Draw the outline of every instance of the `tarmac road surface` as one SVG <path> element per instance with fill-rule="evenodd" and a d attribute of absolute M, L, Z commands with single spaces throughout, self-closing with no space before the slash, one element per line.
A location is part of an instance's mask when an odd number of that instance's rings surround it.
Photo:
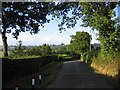
<path fill-rule="evenodd" d="M 77 60 L 75 61 L 71 61 L 64 63 L 59 73 L 58 74 L 57 78 L 49 85 L 48 86 L 47 88 L 112 88 L 112 87 L 108 85 L 105 79 L 101 77 L 97 74 L 93 72 L 90 68 L 88 68 L 86 64 Z"/>

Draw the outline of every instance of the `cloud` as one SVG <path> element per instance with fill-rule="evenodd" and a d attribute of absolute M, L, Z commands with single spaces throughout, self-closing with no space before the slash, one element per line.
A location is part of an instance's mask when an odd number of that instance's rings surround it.
<path fill-rule="evenodd" d="M 34 41 L 37 35 L 25 34 L 20 34 L 20 37 L 19 35 L 18 40 L 29 41 Z"/>
<path fill-rule="evenodd" d="M 8 40 L 8 45 L 16 45 L 20 39 L 22 41 L 23 45 L 35 45 L 50 44 L 59 44 L 63 43 L 68 44 L 70 41 L 70 37 L 62 35 L 63 34 L 58 35 L 60 34 L 54 34 L 56 35 L 50 34 L 44 34 L 40 33 L 31 35 L 30 33 L 26 32 L 24 33 L 20 33 L 20 34 L 17 40 L 14 38 L 13 37 L 11 34 L 7 34 Z M 2 40 L 1 40 L 0 45 L 2 45 Z M 1 39 L 1 36 L 0 38 Z"/>
<path fill-rule="evenodd" d="M 44 43 L 50 43 L 52 40 L 52 38 L 50 37 L 44 37 L 43 40 Z"/>
<path fill-rule="evenodd" d="M 25 45 L 41 45 L 46 43 L 47 44 L 57 44 L 57 45 L 62 43 L 67 44 L 69 44 L 71 39 L 70 35 L 75 35 L 76 31 L 77 31 L 81 31 L 82 29 L 80 28 L 79 30 L 77 29 L 73 30 L 75 29 L 72 30 L 68 30 L 66 33 L 66 31 L 61 33 L 57 32 L 52 32 L 48 30 L 47 32 L 47 29 L 45 33 L 43 29 L 40 33 L 31 35 L 29 32 L 25 32 L 21 33 L 20 34 L 18 38 L 18 40 L 17 40 L 14 38 L 13 38 L 11 34 L 7 34 L 8 40 L 7 38 L 8 42 L 8 45 L 16 45 L 16 42 L 17 44 L 19 40 L 21 40 L 24 46 Z M 91 34 L 93 39 L 92 39 L 91 43 L 98 43 L 100 42 L 94 39 L 96 39 L 96 35 L 88 30 L 89 33 Z M 2 45 L 2 39 L 0 36 L 0 45 Z M 84 30 L 87 31 L 87 29 Z"/>

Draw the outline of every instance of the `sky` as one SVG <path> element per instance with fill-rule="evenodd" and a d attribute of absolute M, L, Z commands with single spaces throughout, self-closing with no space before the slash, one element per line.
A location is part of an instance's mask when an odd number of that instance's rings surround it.
<path fill-rule="evenodd" d="M 17 45 L 18 41 L 21 40 L 23 45 L 36 45 L 49 44 L 53 44 L 58 45 L 62 43 L 66 44 L 65 45 L 69 44 L 71 39 L 70 35 L 75 35 L 77 31 L 81 31 L 88 32 L 91 36 L 92 34 L 92 38 L 91 42 L 92 44 L 96 43 L 100 43 L 98 42 L 100 41 L 96 40 L 98 36 L 97 37 L 98 31 L 94 30 L 96 31 L 91 30 L 91 28 L 89 27 L 83 27 L 79 26 L 82 22 L 82 20 L 79 20 L 79 21 L 75 27 L 71 29 L 66 29 L 66 31 L 63 31 L 61 34 L 60 32 L 57 25 L 59 23 L 55 20 L 53 21 L 52 21 L 49 23 L 45 24 L 45 27 L 40 30 L 38 34 L 31 35 L 29 32 L 24 32 L 20 33 L 19 38 L 18 36 L 18 40 L 17 40 L 14 38 L 13 38 L 11 34 L 7 34 L 8 40 L 7 38 L 8 42 L 8 45 Z M 0 35 L 0 45 L 2 45 L 2 39 Z M 117 12 L 117 9 L 116 10 Z"/>
<path fill-rule="evenodd" d="M 8 45 L 15 45 L 17 44 L 19 40 L 21 40 L 23 45 L 36 45 L 49 44 L 53 44 L 58 45 L 62 43 L 66 44 L 65 45 L 69 44 L 71 39 L 70 35 L 75 35 L 77 31 L 85 31 L 91 34 L 89 35 L 92 35 L 92 39 L 93 38 L 91 42 L 92 43 L 100 43 L 95 39 L 97 38 L 96 35 L 98 34 L 96 34 L 97 32 L 96 31 L 92 31 L 90 27 L 84 28 L 85 27 L 80 27 L 79 24 L 80 22 L 76 25 L 77 26 L 71 29 L 66 29 L 66 31 L 62 31 L 62 32 L 61 34 L 57 25 L 58 23 L 55 19 L 54 21 L 50 21 L 52 22 L 50 23 L 45 24 L 45 27 L 40 30 L 38 34 L 34 34 L 32 35 L 28 32 L 24 32 L 20 33 L 19 38 L 18 36 L 18 40 L 17 41 L 14 37 L 13 39 L 11 34 L 7 34 L 8 40 L 7 38 L 8 42 Z M 2 40 L 0 36 L 1 41 L 0 39 L 0 45 L 2 45 Z"/>

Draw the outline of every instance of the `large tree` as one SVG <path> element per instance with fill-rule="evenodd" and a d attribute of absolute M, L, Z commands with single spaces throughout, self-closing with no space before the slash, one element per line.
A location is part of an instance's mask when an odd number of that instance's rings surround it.
<path fill-rule="evenodd" d="M 2 33 L 3 48 L 3 52 L 4 56 L 8 56 L 7 47 L 7 40 L 6 33 L 13 33 L 11 34 L 15 37 L 13 38 L 18 38 L 18 36 L 20 32 L 24 32 L 28 31 L 32 34 L 38 33 L 39 29 L 40 31 L 39 26 L 43 26 L 43 24 L 50 21 L 50 20 L 45 17 L 48 15 L 49 15 L 51 10 L 49 9 L 53 9 L 50 7 L 54 5 L 55 4 L 51 2 L 51 3 L 34 2 L 2 2 L 2 30 L 1 35 Z"/>
<path fill-rule="evenodd" d="M 89 34 L 90 33 L 84 32 L 76 32 L 76 35 L 72 35 L 71 37 L 72 39 L 70 43 L 69 47 L 72 47 L 70 48 L 72 52 L 73 50 L 75 53 L 81 55 L 84 59 L 85 53 L 86 55 L 89 51 L 90 52 L 91 47 L 90 49 L 91 43 L 90 45 L 91 37 Z"/>

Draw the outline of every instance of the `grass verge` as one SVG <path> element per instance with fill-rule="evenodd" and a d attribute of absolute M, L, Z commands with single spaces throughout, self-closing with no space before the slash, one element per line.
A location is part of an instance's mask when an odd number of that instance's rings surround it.
<path fill-rule="evenodd" d="M 59 72 L 61 67 L 63 63 L 61 62 L 56 62 L 52 63 L 46 66 L 42 69 L 42 77 L 43 75 L 41 83 L 38 82 L 35 87 L 38 88 L 45 88 L 51 83 L 53 82 L 51 81 L 54 81 L 56 77 L 58 72 Z"/>
<path fill-rule="evenodd" d="M 62 62 L 55 62 L 51 63 L 43 67 L 41 71 L 42 71 L 42 79 L 41 84 L 38 79 L 39 72 L 36 72 L 35 75 L 36 75 L 35 82 L 36 80 L 35 84 L 35 88 L 44 88 L 54 80 L 56 76 L 62 65 Z M 32 77 L 31 79 L 31 74 L 20 78 L 18 78 L 19 84 L 19 88 L 32 88 L 31 81 Z M 15 84 L 14 79 L 13 81 L 9 81 L 6 85 L 3 86 L 3 88 L 14 88 L 15 86 Z"/>

